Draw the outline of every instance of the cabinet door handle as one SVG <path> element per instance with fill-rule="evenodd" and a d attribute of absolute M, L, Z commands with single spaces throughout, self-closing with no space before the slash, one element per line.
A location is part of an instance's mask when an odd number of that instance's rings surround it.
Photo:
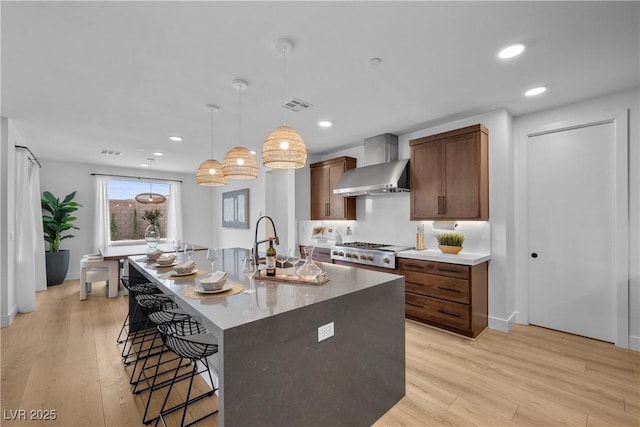
<path fill-rule="evenodd" d="M 461 273 L 459 272 L 461 271 L 457 270 L 442 268 L 438 268 L 439 271 L 445 272 L 456 273 Z"/>
<path fill-rule="evenodd" d="M 443 310 L 438 310 L 438 312 L 452 317 L 460 318 L 461 316 L 462 315 L 447 312 Z"/>
<path fill-rule="evenodd" d="M 446 214 L 447 213 L 446 196 L 442 196 L 442 214 Z"/>
<path fill-rule="evenodd" d="M 325 203 L 325 216 L 329 216 L 330 214 L 330 205 L 329 203 Z"/>
<path fill-rule="evenodd" d="M 406 264 L 407 267 L 423 269 L 425 267 L 421 265 L 410 264 Z"/>
<path fill-rule="evenodd" d="M 438 214 L 442 214 L 442 196 L 438 196 Z"/>
<path fill-rule="evenodd" d="M 438 286 L 438 290 L 439 289 L 452 292 L 460 293 L 461 291 L 457 289 L 444 287 Z"/>
<path fill-rule="evenodd" d="M 419 308 L 423 308 L 424 306 L 420 304 L 414 303 L 409 301 L 405 301 L 406 304 L 409 305 L 414 306 Z"/>

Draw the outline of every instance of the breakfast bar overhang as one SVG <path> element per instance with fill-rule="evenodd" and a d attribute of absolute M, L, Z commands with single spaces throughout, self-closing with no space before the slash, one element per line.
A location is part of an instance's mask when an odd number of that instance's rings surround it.
<path fill-rule="evenodd" d="M 219 350 L 213 362 L 218 375 L 219 395 L 219 425 L 224 427 L 283 426 L 370 426 L 405 395 L 405 328 L 404 277 L 397 275 L 331 264 L 320 264 L 330 280 L 322 285 L 305 285 L 255 279 L 255 294 L 239 293 L 225 297 L 193 298 L 193 288 L 199 278 L 190 277 L 166 279 L 166 272 L 148 265 L 138 257 L 129 259 L 130 275 L 144 276 L 174 298 L 183 309 L 203 323 L 217 337 Z M 242 275 L 242 260 L 248 252 L 243 249 L 220 249 L 216 269 L 227 271 L 228 279 L 248 288 L 251 283 Z M 319 328 L 330 323 L 334 325 L 334 335 L 319 342 Z M 203 253 L 196 253 L 193 257 L 198 269 L 206 270 L 211 268 Z"/>

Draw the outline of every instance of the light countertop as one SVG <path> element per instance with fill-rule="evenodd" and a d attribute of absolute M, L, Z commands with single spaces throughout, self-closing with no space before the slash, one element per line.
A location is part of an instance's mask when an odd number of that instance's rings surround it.
<path fill-rule="evenodd" d="M 214 269 L 226 271 L 229 276 L 228 281 L 241 284 L 245 288 L 253 287 L 257 292 L 249 295 L 242 293 L 226 297 L 197 299 L 189 297 L 188 291 L 202 278 L 193 276 L 169 278 L 164 278 L 164 274 L 172 269 L 159 269 L 151 267 L 143 260 L 147 257 L 135 257 L 129 258 L 130 263 L 136 265 L 141 273 L 156 283 L 166 292 L 175 296 L 178 303 L 194 310 L 200 315 L 208 319 L 221 330 L 225 330 L 258 320 L 356 292 L 399 279 L 397 275 L 319 262 L 315 263 L 326 272 L 330 281 L 322 285 L 305 285 L 282 282 L 264 281 L 257 278 L 251 285 L 242 272 L 242 260 L 248 251 L 242 249 L 221 249 Z M 192 256 L 198 270 L 211 271 L 211 266 L 207 261 L 204 252 L 195 252 Z"/>
<path fill-rule="evenodd" d="M 427 249 L 425 250 L 409 250 L 398 252 L 395 257 L 402 258 L 442 262 L 465 265 L 476 265 L 491 260 L 491 253 L 475 253 L 465 252 L 464 250 L 457 254 L 445 254 L 436 249 Z"/>

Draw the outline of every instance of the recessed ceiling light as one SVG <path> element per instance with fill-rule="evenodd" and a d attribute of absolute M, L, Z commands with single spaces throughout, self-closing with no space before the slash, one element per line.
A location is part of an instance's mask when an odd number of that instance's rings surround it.
<path fill-rule="evenodd" d="M 498 55 L 501 59 L 509 59 L 517 56 L 521 54 L 525 49 L 525 45 L 520 43 L 518 43 L 509 46 L 501 50 Z"/>
<path fill-rule="evenodd" d="M 256 155 L 256 151 L 254 150 L 250 150 L 250 152 L 252 155 Z"/>
<path fill-rule="evenodd" d="M 330 121 L 325 120 L 323 121 L 318 122 L 318 125 L 325 128 L 330 127 L 332 126 L 332 122 Z"/>
<path fill-rule="evenodd" d="M 528 90 L 525 92 L 525 96 L 532 97 L 530 96 L 535 96 L 544 93 L 547 89 L 547 88 L 543 86 L 539 86 L 541 87 L 536 87 Z"/>
<path fill-rule="evenodd" d="M 141 163 L 140 166 L 143 167 L 149 167 L 149 164 L 143 163 Z"/>
<path fill-rule="evenodd" d="M 164 153 L 160 152 L 154 152 L 153 155 L 160 156 L 164 156 Z"/>
<path fill-rule="evenodd" d="M 170 135 L 169 139 L 174 142 L 180 142 L 184 139 L 182 137 L 175 135 L 171 136 Z"/>

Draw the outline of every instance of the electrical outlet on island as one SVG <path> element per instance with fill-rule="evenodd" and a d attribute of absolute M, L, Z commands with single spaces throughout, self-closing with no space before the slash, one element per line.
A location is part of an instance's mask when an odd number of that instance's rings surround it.
<path fill-rule="evenodd" d="M 325 325 L 318 327 L 318 342 L 324 341 L 325 340 L 333 336 L 334 336 L 334 322 L 332 322 Z"/>

